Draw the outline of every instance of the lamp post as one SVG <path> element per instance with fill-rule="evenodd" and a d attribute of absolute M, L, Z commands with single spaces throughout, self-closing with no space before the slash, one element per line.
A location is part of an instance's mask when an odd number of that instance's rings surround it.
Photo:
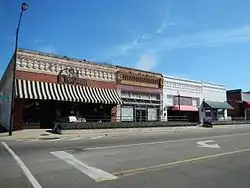
<path fill-rule="evenodd" d="M 179 117 L 179 121 L 181 121 L 181 115 L 180 102 L 180 93 L 178 91 L 178 103 Z"/>
<path fill-rule="evenodd" d="M 19 29 L 23 12 L 27 10 L 28 6 L 27 3 L 22 3 L 21 8 L 21 10 L 17 27 L 16 31 L 15 46 L 14 56 L 13 63 L 13 73 L 12 82 L 13 80 L 12 87 L 11 104 L 11 110 L 9 122 L 9 136 L 13 135 L 12 134 L 13 114 L 14 108 L 15 92 L 15 85 L 16 69 L 17 52 L 18 47 L 18 43 Z"/>

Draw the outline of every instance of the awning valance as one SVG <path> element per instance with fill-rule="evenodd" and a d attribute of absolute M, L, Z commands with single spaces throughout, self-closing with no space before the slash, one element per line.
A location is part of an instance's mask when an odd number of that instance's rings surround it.
<path fill-rule="evenodd" d="M 243 101 L 243 105 L 245 109 L 249 109 L 250 107 L 250 101 Z"/>
<path fill-rule="evenodd" d="M 179 105 L 174 105 L 172 108 L 172 110 L 177 111 L 191 111 L 189 112 L 194 111 L 198 111 L 198 108 L 195 106 L 180 105 L 180 107 L 179 109 Z"/>
<path fill-rule="evenodd" d="M 77 102 L 94 103 L 113 104 L 122 104 L 122 101 L 117 92 L 117 91 L 112 89 L 96 88 L 89 87 L 77 85 L 62 84 L 54 83 L 41 82 L 37 81 L 24 80 L 16 79 L 16 94 L 17 98 L 31 99 L 50 100 L 66 101 Z"/>
<path fill-rule="evenodd" d="M 211 101 L 203 101 L 204 108 L 205 107 L 206 107 L 214 109 L 234 109 L 233 107 L 226 102 Z"/>
<path fill-rule="evenodd" d="M 140 99 L 126 98 L 122 98 L 123 104 L 132 105 L 139 106 L 143 105 L 144 106 L 160 106 L 160 101 L 158 100 L 154 101 L 156 100 L 150 100 Z"/>

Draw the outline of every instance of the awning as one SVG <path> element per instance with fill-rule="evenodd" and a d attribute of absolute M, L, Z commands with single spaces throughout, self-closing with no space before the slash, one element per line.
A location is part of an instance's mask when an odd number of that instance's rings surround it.
<path fill-rule="evenodd" d="M 211 101 L 203 101 L 204 108 L 205 107 L 206 107 L 214 109 L 234 109 L 233 107 L 226 102 Z"/>
<path fill-rule="evenodd" d="M 125 104 L 139 106 L 143 105 L 144 106 L 160 106 L 160 101 L 150 100 L 138 99 L 126 98 L 122 98 L 123 104 Z"/>
<path fill-rule="evenodd" d="M 50 100 L 66 101 L 77 102 L 94 103 L 113 104 L 122 104 L 122 101 L 118 94 L 116 90 L 111 89 L 95 88 L 77 85 L 61 84 L 55 83 L 51 83 L 35 81 L 24 80 L 16 79 L 16 94 L 17 98 L 31 99 Z"/>
<path fill-rule="evenodd" d="M 250 107 L 250 101 L 243 101 L 243 106 L 245 109 L 249 109 Z"/>
<path fill-rule="evenodd" d="M 178 110 L 183 111 L 198 111 L 198 108 L 194 106 L 180 105 L 180 107 L 179 109 L 179 105 L 174 105 L 172 108 L 172 110 L 176 111 L 180 111 Z"/>

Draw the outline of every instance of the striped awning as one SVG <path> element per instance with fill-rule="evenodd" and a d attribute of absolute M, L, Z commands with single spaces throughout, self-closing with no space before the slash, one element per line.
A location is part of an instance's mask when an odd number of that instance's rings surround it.
<path fill-rule="evenodd" d="M 31 99 L 50 100 L 66 101 L 77 102 L 94 103 L 113 104 L 122 104 L 122 101 L 118 94 L 116 90 L 112 89 L 96 88 L 89 87 L 77 85 L 62 84 L 33 81 L 17 79 L 16 82 L 16 94 L 17 98 Z"/>

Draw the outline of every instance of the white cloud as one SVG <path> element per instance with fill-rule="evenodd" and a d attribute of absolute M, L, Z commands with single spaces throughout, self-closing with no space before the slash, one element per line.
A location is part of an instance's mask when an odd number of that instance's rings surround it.
<path fill-rule="evenodd" d="M 149 53 L 144 53 L 139 59 L 136 65 L 136 68 L 143 70 L 149 71 L 153 69 L 157 65 L 157 61 L 154 55 Z"/>
<path fill-rule="evenodd" d="M 163 32 L 166 28 L 168 24 L 167 25 L 167 20 L 164 20 L 161 25 L 156 31 L 156 33 L 160 34 L 163 33 Z"/>
<path fill-rule="evenodd" d="M 165 30 L 169 27 L 173 27 L 179 25 L 175 22 L 173 20 L 172 22 L 170 18 L 170 14 L 171 13 L 167 12 L 165 18 L 160 25 L 160 27 L 156 29 L 155 33 L 157 34 L 161 34 L 164 33 Z"/>
<path fill-rule="evenodd" d="M 236 43 L 250 43 L 250 25 L 240 27 L 228 29 L 218 29 L 208 30 L 200 32 L 187 34 L 183 34 L 175 37 L 169 37 L 163 34 L 159 38 L 154 35 L 148 35 L 147 40 L 141 39 L 139 43 L 137 38 L 137 44 L 131 44 L 128 48 L 124 49 L 127 53 L 130 51 L 136 50 L 137 52 L 142 53 L 149 50 L 155 52 L 155 53 L 159 52 L 170 51 L 185 48 L 197 48 L 216 47 L 229 44 Z M 118 56 L 123 54 L 119 53 L 115 54 Z"/>

